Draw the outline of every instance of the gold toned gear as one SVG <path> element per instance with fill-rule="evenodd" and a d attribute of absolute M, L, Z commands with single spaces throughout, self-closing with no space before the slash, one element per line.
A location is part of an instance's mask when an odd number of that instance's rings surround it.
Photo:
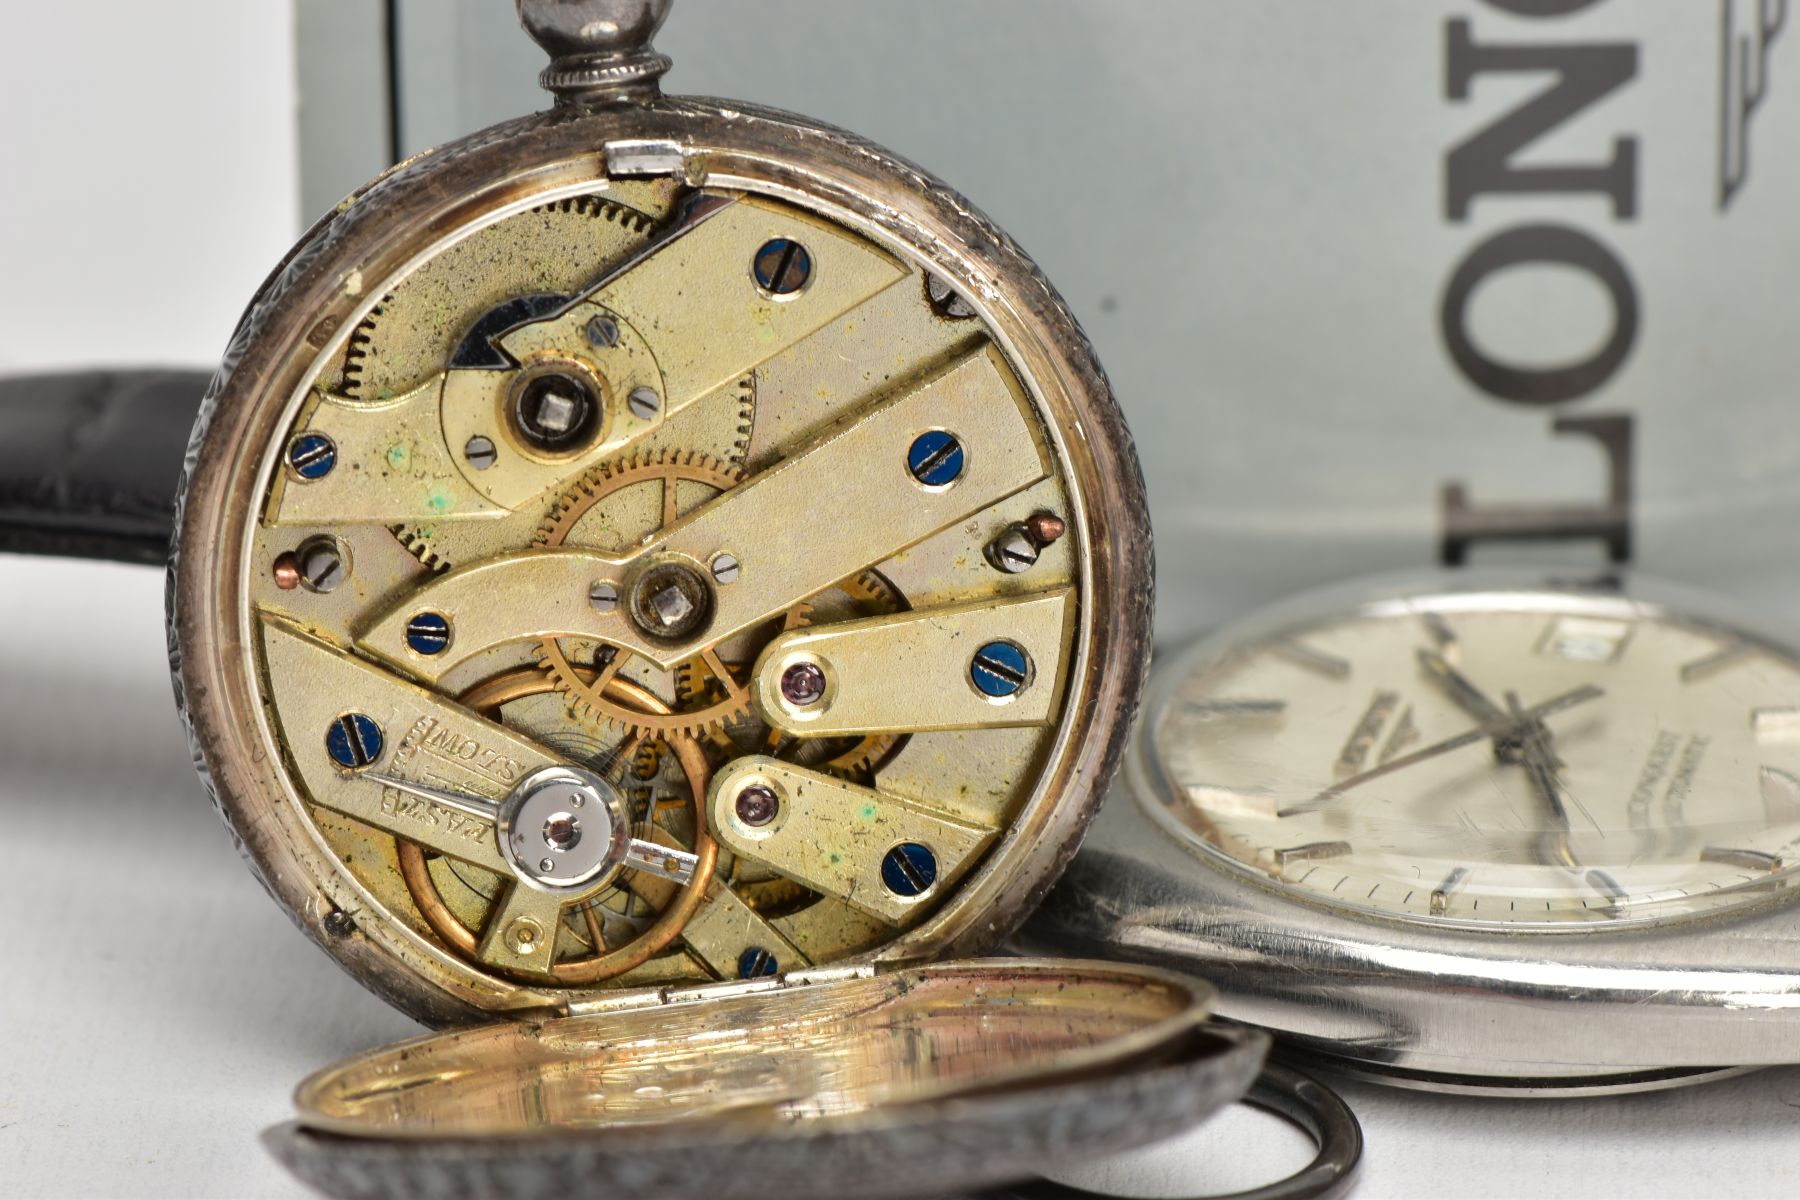
<path fill-rule="evenodd" d="M 422 530 L 403 525 L 390 526 L 390 532 L 408 552 L 434 573 L 442 573 L 450 569 L 451 563 L 439 555 L 430 537 Z"/>
<path fill-rule="evenodd" d="M 603 501 L 625 489 L 654 481 L 662 485 L 660 519 L 640 530 L 614 529 L 612 538 L 596 538 L 591 528 L 573 543 L 592 549 L 623 551 L 643 536 L 672 523 L 679 514 L 679 483 L 692 482 L 706 486 L 716 494 L 736 486 L 745 477 L 742 468 L 703 453 L 661 450 L 653 450 L 591 469 L 554 506 L 532 540 L 535 545 L 545 547 L 569 544 L 569 536 L 579 522 Z"/>
<path fill-rule="evenodd" d="M 753 730 L 734 730 L 723 724 L 709 731 L 708 739 L 714 746 L 729 753 L 742 752 L 752 739 L 761 742 L 763 752 L 804 764 L 846 780 L 868 782 L 873 766 L 901 742 L 898 734 L 871 734 L 855 738 L 791 739 L 757 721 Z M 878 572 L 869 569 L 839 583 L 825 595 L 840 594 L 855 604 L 854 616 L 873 616 L 899 612 L 907 605 L 895 586 Z M 683 671 L 678 674 L 682 697 L 690 704 L 700 700 L 697 691 L 708 686 L 708 680 L 693 672 Z M 810 624 L 813 608 L 830 602 L 824 597 L 814 597 L 815 601 L 791 612 L 782 632 Z M 727 662 L 727 669 L 747 683 L 754 661 L 741 663 Z"/>
<path fill-rule="evenodd" d="M 696 739 L 677 736 L 666 745 L 681 763 L 693 807 L 694 831 L 692 850 L 699 858 L 692 879 L 676 891 L 669 904 L 648 926 L 618 948 L 608 948 L 595 904 L 605 893 L 584 897 L 573 905 L 582 914 L 589 941 L 599 952 L 587 958 L 553 963 L 551 973 L 564 986 L 596 983 L 632 970 L 669 946 L 699 909 L 717 865 L 718 847 L 707 827 L 705 799 L 711 772 L 704 753 Z M 465 957 L 475 959 L 481 935 L 456 916 L 439 891 L 424 852 L 418 844 L 396 837 L 400 873 L 422 917 L 437 935 Z M 547 691 L 552 684 L 532 668 L 523 668 L 506 672 L 474 686 L 457 699 L 466 706 L 497 719 L 503 704 Z M 641 705 L 650 710 L 667 708 L 658 698 L 638 685 L 614 678 L 605 685 L 621 704 Z M 633 762 L 644 749 L 642 739 L 629 739 L 614 756 L 616 761 Z"/>
<path fill-rule="evenodd" d="M 695 504 L 682 505 L 681 484 L 697 484 L 716 495 L 734 487 L 744 479 L 742 468 L 701 453 L 662 450 L 638 455 L 590 470 L 551 511 L 534 538 L 535 546 L 550 547 L 568 544 L 618 552 L 671 523 Z M 578 716 L 635 734 L 674 737 L 701 735 L 748 711 L 751 701 L 747 682 L 740 680 L 713 649 L 677 667 L 677 695 L 690 701 L 685 707 L 664 713 L 615 702 L 605 685 L 617 677 L 631 655 L 616 647 L 603 647 L 595 669 L 572 664 L 558 638 L 545 638 L 535 650 L 542 668 Z M 626 490 L 648 484 L 660 485 L 658 502 L 638 513 L 621 512 L 603 503 Z M 783 629 L 805 622 L 804 606 L 788 614 Z"/>
<path fill-rule="evenodd" d="M 544 541 L 574 505 L 571 522 L 593 505 L 591 498 L 576 502 L 583 486 L 643 463 L 661 463 L 684 457 L 680 452 L 654 451 L 592 469 L 568 494 L 558 497 L 546 513 L 542 501 L 535 502 L 537 517 L 522 508 L 498 521 L 444 521 L 427 524 L 397 524 L 389 527 L 391 533 L 412 556 L 433 573 L 442 573 L 457 566 L 512 548 L 527 537 L 536 545 L 561 544 Z M 721 490 L 740 481 L 756 411 L 756 378 L 753 372 L 740 380 L 735 390 L 736 407 L 721 420 L 709 418 L 710 424 L 697 431 L 709 444 L 729 451 L 724 458 L 691 451 L 684 455 L 690 466 L 705 466 L 730 478 L 725 483 L 697 476 L 690 477 L 691 482 L 709 483 Z M 691 408 L 686 419 L 689 425 L 705 411 Z"/>
<path fill-rule="evenodd" d="M 604 263 L 620 259 L 647 242 L 655 226 L 652 216 L 597 196 L 577 196 L 538 206 L 523 220 L 489 227 L 420 269 L 398 291 L 385 296 L 351 332 L 344 353 L 337 390 L 344 399 L 379 403 L 401 394 L 441 370 L 468 324 L 499 303 L 527 293 L 565 293 L 585 284 Z M 479 293 L 471 294 L 469 280 L 472 275 L 481 281 Z"/>
<path fill-rule="evenodd" d="M 731 461 L 741 469 L 747 460 L 756 414 L 757 390 L 756 376 L 753 372 L 744 376 L 737 385 L 737 423 L 732 446 Z"/>

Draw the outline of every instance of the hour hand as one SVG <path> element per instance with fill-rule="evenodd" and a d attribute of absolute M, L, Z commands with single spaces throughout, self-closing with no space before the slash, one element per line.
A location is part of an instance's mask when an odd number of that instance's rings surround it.
<path fill-rule="evenodd" d="M 1312 811 L 1323 804 L 1336 799 L 1349 790 L 1416 764 L 1479 742 L 1491 734 L 1484 725 L 1388 761 L 1354 776 L 1334 783 L 1309 800 L 1279 810 L 1276 815 L 1284 817 Z M 1523 711 L 1519 719 L 1526 723 L 1541 723 L 1543 718 L 1601 697 L 1604 691 L 1593 685 L 1583 685 Z"/>
<path fill-rule="evenodd" d="M 1573 870 L 1581 867 L 1570 841 L 1571 824 L 1561 781 L 1556 773 L 1564 765 L 1554 751 L 1547 727 L 1524 710 L 1516 693 L 1508 692 L 1507 699 L 1510 715 L 1519 731 L 1519 760 L 1532 786 L 1544 803 L 1548 813 L 1548 825 L 1538 836 L 1536 850 L 1541 862 Z"/>
<path fill-rule="evenodd" d="M 1418 661 L 1432 679 L 1439 683 L 1450 699 L 1489 729 L 1490 733 L 1497 734 L 1509 727 L 1511 719 L 1506 711 L 1478 687 L 1436 650 L 1421 647 L 1417 652 Z"/>

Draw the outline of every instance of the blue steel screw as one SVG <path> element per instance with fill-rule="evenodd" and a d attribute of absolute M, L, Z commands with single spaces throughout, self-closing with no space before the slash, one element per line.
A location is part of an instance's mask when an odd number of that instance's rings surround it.
<path fill-rule="evenodd" d="M 381 727 L 368 715 L 353 712 L 342 715 L 328 727 L 325 736 L 326 749 L 331 759 L 339 766 L 346 769 L 357 769 L 368 766 L 380 758 L 384 743 Z"/>
<path fill-rule="evenodd" d="M 778 970 L 778 963 L 774 955 L 766 949 L 752 946 L 743 950 L 738 961 L 738 971 L 740 979 L 749 979 L 775 975 Z"/>
<path fill-rule="evenodd" d="M 446 618 L 436 612 L 420 612 L 410 619 L 406 628 L 406 642 L 413 651 L 425 655 L 436 655 L 447 648 L 450 638 L 450 625 Z"/>
<path fill-rule="evenodd" d="M 307 433 L 296 437 L 290 444 L 288 451 L 288 463 L 301 479 L 311 481 L 319 479 L 330 473 L 336 463 L 336 448 L 331 439 L 321 434 Z"/>
<path fill-rule="evenodd" d="M 803 288 L 809 280 L 812 268 L 810 253 L 800 243 L 784 238 L 776 238 L 765 243 L 757 252 L 753 261 L 753 274 L 760 288 L 773 295 L 791 295 Z"/>
<path fill-rule="evenodd" d="M 963 471 L 965 457 L 960 441 L 953 434 L 939 430 L 932 430 L 919 435 L 910 446 L 907 457 L 909 471 L 919 483 L 932 487 L 942 487 L 954 482 Z"/>
<path fill-rule="evenodd" d="M 909 897 L 920 895 L 932 887 L 937 877 L 937 862 L 931 850 L 921 844 L 909 842 L 894 847 L 885 857 L 881 867 L 882 880 L 888 890 L 898 896 Z"/>
<path fill-rule="evenodd" d="M 1029 662 L 1024 650 L 1010 642 L 997 640 L 985 644 L 977 650 L 970 664 L 970 677 L 976 688 L 985 695 L 997 699 L 1010 697 L 1018 693 L 1027 683 L 1030 673 Z"/>

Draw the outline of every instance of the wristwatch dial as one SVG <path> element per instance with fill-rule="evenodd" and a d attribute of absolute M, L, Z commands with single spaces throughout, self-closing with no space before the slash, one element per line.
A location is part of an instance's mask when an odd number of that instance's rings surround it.
<path fill-rule="evenodd" d="M 1748 632 L 1618 596 L 1553 590 L 1491 590 L 1391 599 L 1247 636 L 1226 633 L 1173 667 L 1156 702 L 1146 769 L 1159 779 L 1151 810 L 1203 852 L 1311 901 L 1419 921 L 1482 927 L 1588 929 L 1727 909 L 1764 900 L 1800 867 L 1800 660 Z"/>
<path fill-rule="evenodd" d="M 1127 726 L 1143 646 L 1144 532 L 1123 430 L 1073 323 L 1011 246 L 923 184 L 874 152 L 768 115 L 719 114 L 682 101 L 670 113 L 600 112 L 470 144 L 350 205 L 342 240 L 328 222 L 278 287 L 208 430 L 191 485 L 177 584 L 185 676 L 223 805 L 263 870 L 346 956 L 376 947 L 381 986 L 407 999 L 424 986 L 486 1008 L 540 1003 L 561 991 L 747 978 L 875 954 L 934 954 L 993 941 L 1049 883 Z M 431 177 L 477 179 L 486 156 L 505 182 L 447 208 Z M 793 145 L 810 138 L 811 177 L 832 180 L 829 203 L 794 185 Z M 614 131 L 660 118 L 659 160 Z"/>

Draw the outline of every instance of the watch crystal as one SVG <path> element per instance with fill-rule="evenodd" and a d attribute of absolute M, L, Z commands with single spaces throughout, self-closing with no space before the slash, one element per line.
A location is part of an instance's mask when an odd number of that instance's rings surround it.
<path fill-rule="evenodd" d="M 1745 631 L 1611 593 L 1496 588 L 1383 600 L 1333 616 L 1212 640 L 1165 675 L 1139 776 L 1152 811 L 1199 849 L 1309 901 L 1401 918 L 1479 927 L 1589 929 L 1731 908 L 1765 899 L 1800 870 L 1800 660 Z"/>

